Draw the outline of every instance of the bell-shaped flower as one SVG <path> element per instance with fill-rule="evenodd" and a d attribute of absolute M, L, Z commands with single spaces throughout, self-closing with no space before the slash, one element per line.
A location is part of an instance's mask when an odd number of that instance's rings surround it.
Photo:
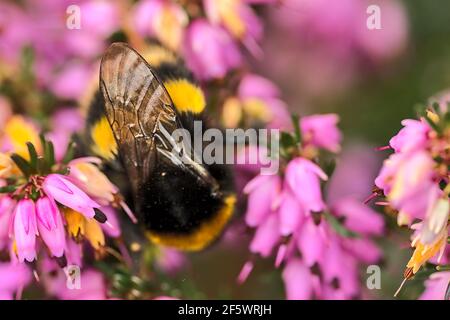
<path fill-rule="evenodd" d="M 59 203 L 76 211 L 88 218 L 94 218 L 97 213 L 94 209 L 101 208 L 99 204 L 91 199 L 86 193 L 77 187 L 64 176 L 59 174 L 49 174 L 46 178 L 43 184 L 43 188 L 46 194 L 51 197 Z"/>
<path fill-rule="evenodd" d="M 14 236 L 17 253 L 20 262 L 27 261 L 32 262 L 36 257 L 36 237 L 37 233 L 36 218 L 36 210 L 34 202 L 29 199 L 24 199 L 19 201 L 15 208 L 13 225 L 14 229 Z"/>
<path fill-rule="evenodd" d="M 302 117 L 300 120 L 300 126 L 303 137 L 306 142 L 320 148 L 323 148 L 332 152 L 338 152 L 340 149 L 340 145 L 342 137 L 341 133 L 337 126 L 339 118 L 336 114 L 325 114 L 321 115 L 314 115 Z"/>
<path fill-rule="evenodd" d="M 212 25 L 203 19 L 197 19 L 190 24 L 186 32 L 183 49 L 186 62 L 188 66 L 200 80 L 206 80 L 224 77 L 228 71 L 241 65 L 242 59 L 241 54 L 237 45 L 228 33 L 220 27 Z"/>
<path fill-rule="evenodd" d="M 327 180 L 327 175 L 323 172 L 321 168 L 311 161 L 300 157 L 290 161 L 286 169 L 286 173 L 285 178 L 290 188 L 306 212 L 320 212 L 326 207 L 322 197 L 321 186 L 321 180 Z"/>
<path fill-rule="evenodd" d="M 66 245 L 65 229 L 63 223 L 61 215 L 54 200 L 48 197 L 42 197 L 37 200 L 36 204 L 37 226 L 40 236 L 54 257 L 62 257 L 64 253 L 64 249 Z"/>
<path fill-rule="evenodd" d="M 271 212 L 273 212 L 273 205 L 275 200 L 279 194 L 281 187 L 281 178 L 277 175 L 258 175 L 247 184 L 244 189 L 244 192 L 249 195 L 247 210 L 245 218 L 248 225 L 252 227 L 255 227 L 262 223 Z"/>

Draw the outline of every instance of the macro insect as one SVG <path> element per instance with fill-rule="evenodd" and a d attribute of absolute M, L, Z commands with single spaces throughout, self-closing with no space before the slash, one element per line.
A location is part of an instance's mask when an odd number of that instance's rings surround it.
<path fill-rule="evenodd" d="M 178 58 L 164 48 L 153 44 L 146 55 L 151 65 L 140 54 L 125 43 L 113 43 L 104 54 L 101 62 L 99 84 L 101 90 L 94 95 L 89 104 L 87 135 L 90 139 L 93 151 L 108 161 L 119 161 L 126 175 L 130 193 L 134 202 L 134 209 L 150 240 L 154 243 L 191 251 L 201 250 L 217 239 L 233 215 L 236 200 L 231 172 L 224 164 L 212 164 L 208 165 L 195 161 L 195 151 L 192 143 L 186 143 L 186 139 L 177 142 L 173 134 L 176 129 L 186 129 L 194 138 L 193 125 L 195 120 L 202 121 L 204 131 L 209 127 L 205 113 L 206 101 L 202 91 Z"/>

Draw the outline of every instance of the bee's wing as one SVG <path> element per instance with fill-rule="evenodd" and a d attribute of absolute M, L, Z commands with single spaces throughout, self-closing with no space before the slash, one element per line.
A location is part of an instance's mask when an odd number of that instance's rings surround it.
<path fill-rule="evenodd" d="M 124 43 L 114 43 L 108 49 L 102 59 L 100 70 L 100 86 L 105 102 L 105 111 L 118 145 L 118 150 L 133 187 L 134 192 L 147 180 L 152 171 L 155 161 L 157 147 L 155 139 L 163 127 L 169 134 L 178 127 L 178 123 L 172 102 L 166 90 L 157 78 L 145 60 L 135 51 Z"/>
<path fill-rule="evenodd" d="M 180 146 L 174 139 L 172 133 L 181 126 L 171 99 L 164 86 L 159 80 L 145 60 L 134 50 L 124 43 L 114 43 L 108 49 L 102 59 L 100 70 L 100 86 L 105 102 L 105 111 L 118 145 L 118 151 L 126 170 L 134 192 L 138 194 L 139 187 L 148 180 L 157 161 L 168 161 L 172 164 L 189 171 L 200 179 L 216 188 L 218 183 L 211 176 L 204 167 L 185 157 L 178 155 Z"/>

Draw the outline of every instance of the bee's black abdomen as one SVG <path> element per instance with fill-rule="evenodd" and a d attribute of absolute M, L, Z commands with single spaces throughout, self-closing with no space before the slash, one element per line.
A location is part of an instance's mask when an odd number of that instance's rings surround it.
<path fill-rule="evenodd" d="M 199 178 L 193 175 L 189 172 L 174 165 L 167 165 L 164 163 L 160 163 L 147 183 L 142 187 L 138 201 L 141 203 L 141 211 L 145 213 L 143 217 L 146 228 L 151 231 L 171 233 L 185 234 L 193 232 L 203 222 L 211 218 L 219 209 L 223 203 L 221 196 L 212 194 L 210 186 L 200 183 Z"/>

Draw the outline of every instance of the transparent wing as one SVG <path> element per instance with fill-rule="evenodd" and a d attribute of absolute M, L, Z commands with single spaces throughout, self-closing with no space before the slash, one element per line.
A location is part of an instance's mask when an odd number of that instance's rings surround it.
<path fill-rule="evenodd" d="M 165 88 L 146 61 L 133 49 L 123 43 L 114 43 L 108 49 L 102 59 L 100 70 L 100 88 L 105 101 L 105 111 L 118 145 L 119 153 L 128 175 L 134 192 L 148 180 L 157 161 L 169 161 L 173 164 L 189 171 L 196 175 L 206 183 L 211 183 L 215 189 L 217 184 L 204 167 L 193 160 L 186 151 L 186 145 L 182 144 L 189 139 L 181 139 L 181 144 L 173 138 L 173 132 L 181 127 L 170 97 Z"/>

